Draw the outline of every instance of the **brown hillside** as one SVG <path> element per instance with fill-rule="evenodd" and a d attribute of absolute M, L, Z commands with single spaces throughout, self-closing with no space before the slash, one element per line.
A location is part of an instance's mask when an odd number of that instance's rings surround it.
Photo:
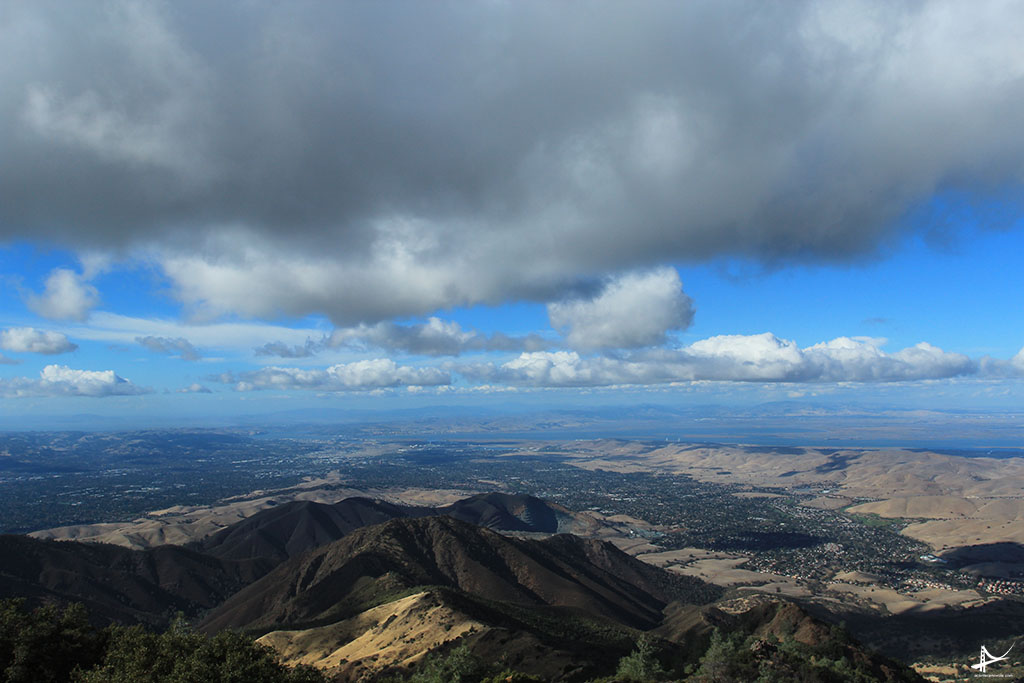
<path fill-rule="evenodd" d="M 336 542 L 284 563 L 264 578 L 233 596 L 207 618 L 202 627 L 212 631 L 228 628 L 262 629 L 338 621 L 418 586 L 446 586 L 494 601 L 565 607 L 647 629 L 661 621 L 661 609 L 671 600 L 687 594 L 696 599 L 713 599 L 717 591 L 698 580 L 677 576 L 637 561 L 606 543 L 562 535 L 541 541 L 512 538 L 448 517 L 439 516 L 416 519 L 398 519 L 354 532 Z"/>
<path fill-rule="evenodd" d="M 239 560 L 262 557 L 280 562 L 311 549 L 337 540 L 356 529 L 412 514 L 429 514 L 427 510 L 421 511 L 373 499 L 353 497 L 331 505 L 310 501 L 295 501 L 267 509 L 222 530 L 198 544 L 197 549 L 220 558 Z"/>
<path fill-rule="evenodd" d="M 178 610 L 190 615 L 208 609 L 267 571 L 269 567 L 258 562 L 227 562 L 176 546 L 163 546 L 145 551 L 134 551 L 118 546 L 61 541 L 43 541 L 24 536 L 4 535 L 0 537 L 0 597 L 27 597 L 38 600 L 75 601 L 85 603 L 91 613 L 103 620 L 126 623 L 141 622 L 156 624 L 166 623 Z"/>

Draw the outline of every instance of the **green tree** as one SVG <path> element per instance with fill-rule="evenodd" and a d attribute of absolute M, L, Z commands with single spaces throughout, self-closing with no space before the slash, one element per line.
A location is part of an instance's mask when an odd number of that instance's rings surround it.
<path fill-rule="evenodd" d="M 632 653 L 620 659 L 615 676 L 616 680 L 636 682 L 660 681 L 666 678 L 667 673 L 655 655 L 655 649 L 652 641 L 647 634 L 641 634 L 636 643 L 636 647 Z"/>
<path fill-rule="evenodd" d="M 697 680 L 713 683 L 731 683 L 735 681 L 756 679 L 758 672 L 750 650 L 744 647 L 745 637 L 739 633 L 723 634 L 717 627 L 713 632 L 709 646 L 701 660 L 701 665 L 697 673 Z"/>
<path fill-rule="evenodd" d="M 62 610 L 51 604 L 29 611 L 23 599 L 0 600 L 0 678 L 10 683 L 40 683 L 69 680 L 73 671 L 91 667 L 100 659 L 104 642 L 103 634 L 89 623 L 85 608 L 80 604 L 72 604 Z"/>
<path fill-rule="evenodd" d="M 249 637 L 233 632 L 222 632 L 211 638 L 194 631 L 180 616 L 165 633 L 155 634 L 137 626 L 112 628 L 105 656 L 100 666 L 79 676 L 80 683 L 316 683 L 324 680 L 320 672 L 309 667 L 290 668 L 280 663 L 272 649 L 256 643 Z"/>
<path fill-rule="evenodd" d="M 485 672 L 485 668 L 482 662 L 469 649 L 467 645 L 462 644 L 444 655 L 437 655 L 429 657 L 421 670 L 414 673 L 407 679 L 411 683 L 464 683 L 480 679 Z"/>

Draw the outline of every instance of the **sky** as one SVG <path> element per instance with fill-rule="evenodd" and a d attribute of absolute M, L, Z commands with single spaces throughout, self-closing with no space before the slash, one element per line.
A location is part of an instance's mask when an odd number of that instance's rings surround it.
<path fill-rule="evenodd" d="M 1024 398 L 1024 129 L 1024 44 L 1018 39 L 1024 5 L 1004 2 L 501 2 L 197 2 L 194 0 L 0 3 L 0 411 L 11 421 L 71 415 L 201 418 L 291 411 L 476 406 L 564 406 L 639 403 L 744 405 L 793 400 L 966 410 L 1015 410 Z"/>

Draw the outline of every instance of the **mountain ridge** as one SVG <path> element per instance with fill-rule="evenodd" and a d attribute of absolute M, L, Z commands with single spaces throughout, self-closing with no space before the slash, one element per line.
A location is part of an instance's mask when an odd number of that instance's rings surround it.
<path fill-rule="evenodd" d="M 565 535 L 543 540 L 513 538 L 442 515 L 413 519 L 398 519 L 355 531 L 340 540 L 283 563 L 265 577 L 237 593 L 210 614 L 200 626 L 207 629 L 254 628 L 338 619 L 372 600 L 372 596 L 424 586 L 442 585 L 505 602 L 580 608 L 587 613 L 648 629 L 660 621 L 662 608 L 673 599 L 672 586 L 680 595 L 688 589 L 701 599 L 713 599 L 720 591 L 690 577 L 675 576 L 632 558 L 609 543 Z M 618 575 L 629 573 L 630 580 Z"/>

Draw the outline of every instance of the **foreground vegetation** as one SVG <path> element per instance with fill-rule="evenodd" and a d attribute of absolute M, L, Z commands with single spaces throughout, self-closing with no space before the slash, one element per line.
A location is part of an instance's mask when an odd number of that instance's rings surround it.
<path fill-rule="evenodd" d="M 161 634 L 136 626 L 94 627 L 82 605 L 71 605 L 62 609 L 49 604 L 30 610 L 23 599 L 0 600 L 0 680 L 12 683 L 80 682 L 84 683 L 324 683 L 324 674 L 310 667 L 285 667 L 272 650 L 239 633 L 226 631 L 211 637 L 195 631 L 181 617 Z M 741 631 L 725 632 L 715 629 L 702 656 L 687 662 L 673 658 L 669 644 L 641 634 L 633 652 L 621 658 L 616 669 L 594 683 L 685 680 L 698 682 L 733 681 L 832 683 L 865 683 L 882 680 L 916 680 L 910 671 L 887 670 L 884 675 L 869 661 L 852 650 L 844 632 L 835 628 L 824 641 L 811 647 L 790 637 L 758 636 Z M 428 656 L 416 672 L 381 677 L 381 681 L 417 683 L 512 683 L 545 680 L 483 661 L 466 644 L 451 644 L 446 651 Z"/>
<path fill-rule="evenodd" d="M 49 604 L 29 611 L 22 599 L 0 600 L 0 679 L 8 683 L 42 683 L 72 681 L 76 683 L 319 683 L 325 680 L 318 670 L 307 667 L 290 668 L 280 663 L 273 651 L 238 633 L 223 632 L 211 637 L 194 631 L 180 617 L 164 633 L 155 633 L 138 626 L 112 626 L 100 630 L 90 623 L 84 607 L 77 603 L 61 609 Z"/>
<path fill-rule="evenodd" d="M 794 681 L 805 683 L 868 683 L 896 680 L 920 680 L 912 672 L 890 670 L 883 672 L 875 671 L 867 660 L 851 657 L 846 636 L 837 629 L 826 642 L 816 646 L 805 645 L 790 637 L 782 640 L 772 637 L 766 639 L 737 632 L 727 633 L 716 629 L 703 656 L 696 662 L 669 667 L 662 661 L 666 656 L 647 635 L 641 635 L 632 653 L 620 659 L 614 674 L 589 683 L 652 683 L 683 680 L 693 683 L 788 683 Z M 423 667 L 411 675 L 386 677 L 383 683 L 525 683 L 544 679 L 486 663 L 473 655 L 463 644 L 445 654 L 428 657 Z"/>

